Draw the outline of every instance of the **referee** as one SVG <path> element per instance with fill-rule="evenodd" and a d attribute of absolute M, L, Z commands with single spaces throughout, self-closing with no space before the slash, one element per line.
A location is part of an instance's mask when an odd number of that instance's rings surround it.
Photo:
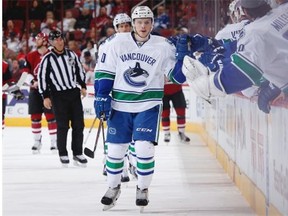
<path fill-rule="evenodd" d="M 46 54 L 41 61 L 38 73 L 39 91 L 44 100 L 43 103 L 46 109 L 53 109 L 58 127 L 57 134 L 57 144 L 60 160 L 64 167 L 68 167 L 69 159 L 67 149 L 67 135 L 70 124 L 72 128 L 72 144 L 73 159 L 76 164 L 86 168 L 87 160 L 83 155 L 83 141 L 84 119 L 83 108 L 81 98 L 81 94 L 84 98 L 86 94 L 85 73 L 78 57 L 74 52 L 64 47 L 64 38 L 61 32 L 56 30 L 50 32 L 49 37 L 49 41 L 53 48 L 50 53 Z M 81 90 L 77 87 L 81 85 Z"/>

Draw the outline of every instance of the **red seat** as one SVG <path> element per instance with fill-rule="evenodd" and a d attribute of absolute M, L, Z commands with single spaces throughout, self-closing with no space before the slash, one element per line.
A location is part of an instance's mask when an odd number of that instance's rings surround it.
<path fill-rule="evenodd" d="M 79 30 L 76 30 L 73 32 L 74 36 L 74 40 L 79 41 L 81 41 L 83 38 L 83 32 Z"/>
<path fill-rule="evenodd" d="M 14 24 L 14 27 L 20 29 L 22 31 L 24 27 L 24 21 L 22 20 L 12 20 Z"/>

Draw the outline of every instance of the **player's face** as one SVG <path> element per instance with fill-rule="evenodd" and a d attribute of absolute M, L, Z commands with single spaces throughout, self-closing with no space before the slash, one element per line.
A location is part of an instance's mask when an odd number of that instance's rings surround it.
<path fill-rule="evenodd" d="M 143 39 L 147 39 L 152 29 L 152 20 L 149 18 L 144 18 L 142 19 L 135 19 L 134 22 L 134 26 L 136 33 L 139 37 Z"/>
<path fill-rule="evenodd" d="M 64 41 L 62 37 L 57 37 L 59 38 L 55 38 L 52 43 L 52 44 L 56 49 L 56 50 L 61 52 L 62 51 L 64 50 Z"/>
<path fill-rule="evenodd" d="M 43 45 L 44 41 L 42 37 L 36 37 L 35 40 L 36 40 L 36 44 L 37 48 L 41 48 Z"/>
<path fill-rule="evenodd" d="M 131 25 L 128 23 L 123 23 L 119 24 L 117 29 L 119 33 L 127 32 L 131 32 Z"/>

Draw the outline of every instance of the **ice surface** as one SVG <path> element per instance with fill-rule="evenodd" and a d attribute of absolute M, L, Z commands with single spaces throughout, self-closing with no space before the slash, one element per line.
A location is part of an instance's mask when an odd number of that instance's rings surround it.
<path fill-rule="evenodd" d="M 103 206 L 100 201 L 107 188 L 106 177 L 102 175 L 103 162 L 103 143 L 99 142 L 94 159 L 88 159 L 87 168 L 76 167 L 70 162 L 69 168 L 62 168 L 57 154 L 52 154 L 50 150 L 50 143 L 47 128 L 43 128 L 43 146 L 40 154 L 33 155 L 31 149 L 33 142 L 31 129 L 23 127 L 6 127 L 2 135 L 2 169 L 3 215 L 8 216 L 69 216 L 130 215 L 139 215 L 140 209 L 135 205 L 136 185 L 136 179 L 122 186 L 122 192 L 116 206 L 107 212 L 102 211 Z M 160 142 L 156 149 L 156 155 L 155 172 L 149 192 L 150 203 L 144 210 L 144 215 L 190 215 L 201 216 L 208 215 L 212 216 L 255 215 L 236 187 L 214 157 L 196 134 L 188 134 L 191 139 L 190 144 L 179 143 L 176 133 L 172 133 L 171 143 L 163 143 L 163 134 L 160 134 Z M 96 133 L 96 129 L 91 132 L 87 144 L 92 150 Z M 89 130 L 85 128 L 84 141 Z M 70 138 L 66 149 L 70 149 Z M 70 159 L 72 161 L 72 154 L 70 150 Z"/>

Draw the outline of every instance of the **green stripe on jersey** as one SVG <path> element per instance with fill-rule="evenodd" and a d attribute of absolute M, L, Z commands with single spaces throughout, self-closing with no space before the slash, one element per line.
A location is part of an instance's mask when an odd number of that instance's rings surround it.
<path fill-rule="evenodd" d="M 104 78 L 105 79 L 110 79 L 114 80 L 115 76 L 114 74 L 113 76 L 113 74 L 102 71 L 96 71 L 95 75 L 95 79 L 99 79 L 97 80 L 102 79 Z"/>
<path fill-rule="evenodd" d="M 232 60 L 235 65 L 240 69 L 242 73 L 247 75 L 251 80 L 255 84 L 259 86 L 262 75 L 263 74 L 260 68 L 259 68 L 254 64 L 243 56 L 238 54 L 233 54 L 232 56 Z"/>
<path fill-rule="evenodd" d="M 115 100 L 122 101 L 134 101 L 132 102 L 146 101 L 147 99 L 151 100 L 156 99 L 161 99 L 161 101 L 164 93 L 163 90 L 156 91 L 154 90 L 143 92 L 141 94 L 128 92 L 122 92 L 113 90 L 112 93 L 112 95 Z"/>

